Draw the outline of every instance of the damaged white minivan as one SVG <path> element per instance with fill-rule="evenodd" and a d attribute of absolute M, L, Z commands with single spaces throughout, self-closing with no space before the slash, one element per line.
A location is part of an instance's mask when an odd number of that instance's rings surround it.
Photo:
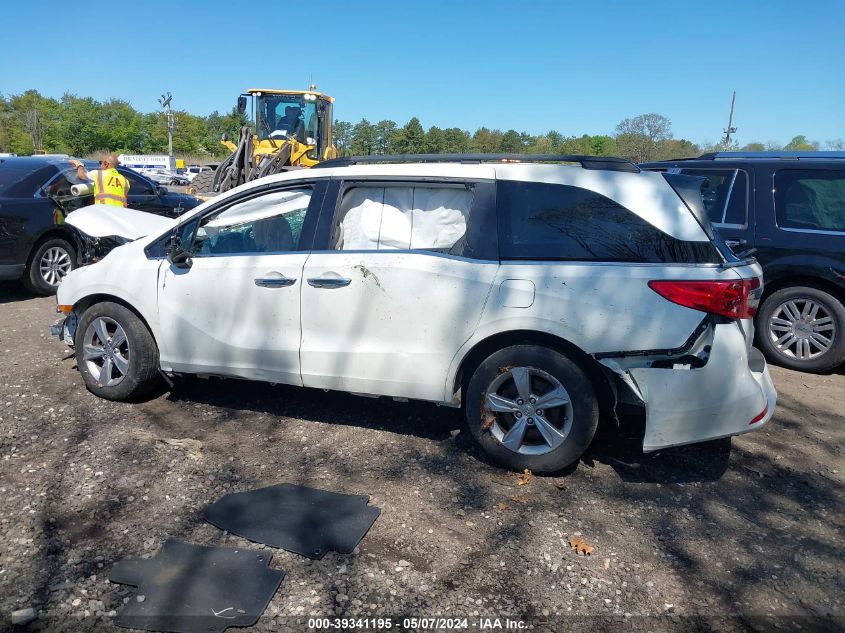
<path fill-rule="evenodd" d="M 646 172 L 621 159 L 578 157 L 500 157 L 463 155 L 440 157 L 373 157 L 327 161 L 317 168 L 272 176 L 243 185 L 159 226 L 125 230 L 127 243 L 112 249 L 100 262 L 72 271 L 58 288 L 58 309 L 66 315 L 53 331 L 75 348 L 78 367 L 88 389 L 104 398 L 129 401 L 151 391 L 164 377 L 192 374 L 239 378 L 463 406 L 470 432 L 489 455 L 508 468 L 552 473 L 576 461 L 592 441 L 600 416 L 618 427 L 632 410 L 646 420 L 640 436 L 645 451 L 721 438 L 760 428 L 772 417 L 777 397 L 764 358 L 753 346 L 753 317 L 762 291 L 761 269 L 754 259 L 738 259 L 713 232 L 701 204 L 699 182 L 686 176 Z M 100 208 L 104 223 L 123 210 Z"/>

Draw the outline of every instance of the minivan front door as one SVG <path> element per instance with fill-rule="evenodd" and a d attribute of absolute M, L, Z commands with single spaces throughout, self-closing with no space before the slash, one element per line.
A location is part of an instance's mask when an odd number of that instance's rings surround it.
<path fill-rule="evenodd" d="M 312 185 L 300 186 L 234 200 L 203 218 L 190 245 L 190 268 L 165 263 L 159 282 L 159 319 L 164 338 L 160 347 L 162 367 L 171 371 L 219 375 L 301 385 L 299 361 L 300 329 L 300 295 L 303 267 L 308 256 L 312 233 L 303 227 L 312 208 L 320 208 Z"/>

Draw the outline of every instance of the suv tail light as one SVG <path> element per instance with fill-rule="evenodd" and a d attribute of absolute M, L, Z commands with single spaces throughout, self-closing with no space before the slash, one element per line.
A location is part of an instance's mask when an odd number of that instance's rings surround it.
<path fill-rule="evenodd" d="M 755 317 L 759 305 L 761 290 L 761 283 L 758 277 L 728 281 L 709 281 L 669 280 L 649 281 L 649 287 L 668 300 L 686 307 L 735 319 L 746 319 Z"/>

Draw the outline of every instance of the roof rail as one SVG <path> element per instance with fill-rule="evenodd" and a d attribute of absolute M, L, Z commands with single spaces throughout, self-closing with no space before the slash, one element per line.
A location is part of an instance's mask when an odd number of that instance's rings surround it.
<path fill-rule="evenodd" d="M 375 163 L 410 163 L 451 162 L 469 164 L 479 164 L 483 162 L 522 163 L 528 162 L 547 163 L 578 163 L 585 169 L 622 171 L 636 173 L 640 172 L 639 166 L 630 161 L 622 158 L 579 155 L 510 154 L 487 154 L 454 153 L 450 154 L 415 154 L 393 155 L 375 155 L 344 157 L 326 160 L 311 168 L 330 167 L 340 167 L 360 164 Z"/>
<path fill-rule="evenodd" d="M 703 154 L 698 159 L 705 160 L 734 159 L 770 159 L 793 160 L 822 160 L 845 159 L 845 152 L 841 151 L 765 151 L 757 152 L 749 151 L 747 152 L 739 151 L 712 152 Z"/>

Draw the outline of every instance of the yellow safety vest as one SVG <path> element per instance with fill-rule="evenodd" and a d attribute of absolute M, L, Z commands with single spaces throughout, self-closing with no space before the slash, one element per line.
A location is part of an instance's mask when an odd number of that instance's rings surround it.
<path fill-rule="evenodd" d="M 94 187 L 94 200 L 95 204 L 104 204 L 114 206 L 127 207 L 127 198 L 130 186 L 129 181 L 114 168 L 105 170 L 95 170 Z"/>

